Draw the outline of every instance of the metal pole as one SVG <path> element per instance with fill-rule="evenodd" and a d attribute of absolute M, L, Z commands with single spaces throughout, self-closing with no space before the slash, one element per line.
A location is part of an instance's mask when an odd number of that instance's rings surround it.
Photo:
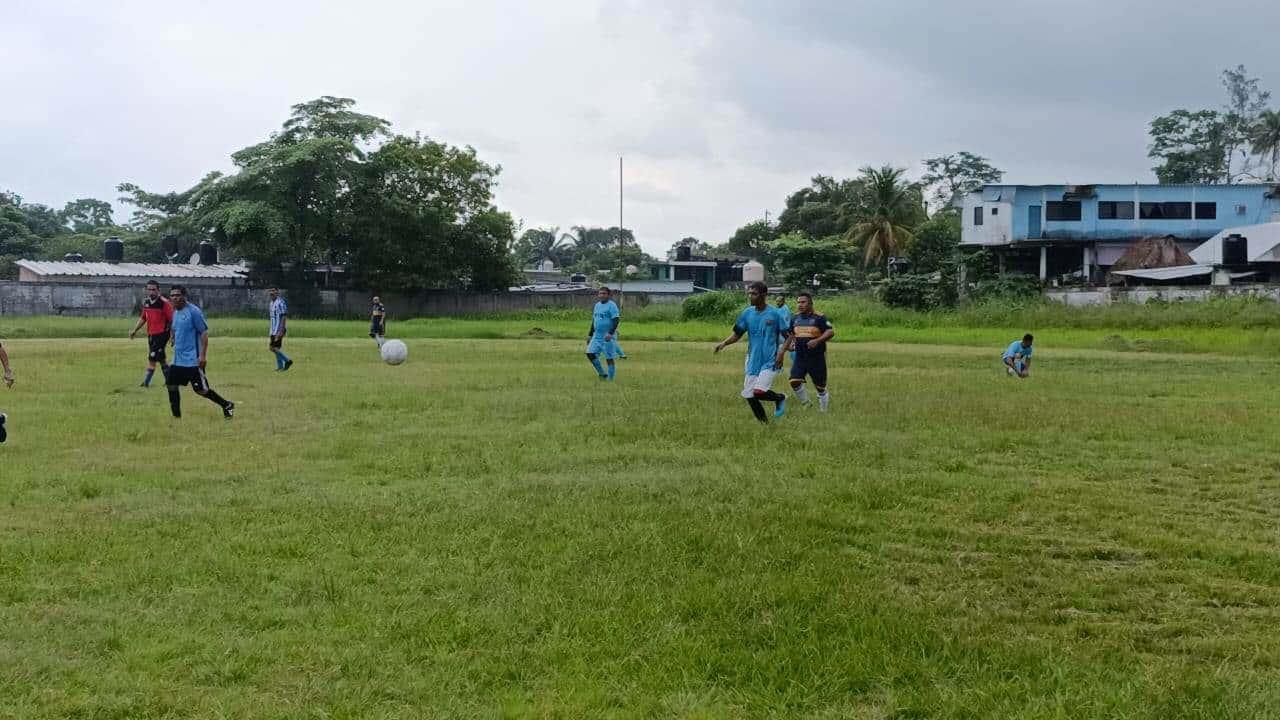
<path fill-rule="evenodd" d="M 625 260 L 620 253 L 623 246 L 623 178 L 623 159 L 621 155 L 619 158 L 619 213 L 618 236 L 618 245 L 620 252 L 619 256 L 621 267 L 619 287 L 619 300 L 618 304 L 620 309 L 622 307 L 625 293 L 622 291 L 625 285 L 626 271 Z"/>

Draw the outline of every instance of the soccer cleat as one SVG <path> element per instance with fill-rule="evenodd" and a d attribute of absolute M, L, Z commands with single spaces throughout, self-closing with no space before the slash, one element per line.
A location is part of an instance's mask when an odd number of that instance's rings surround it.
<path fill-rule="evenodd" d="M 1013 368 L 1009 367 L 1007 367 L 1007 374 L 1012 377 L 1012 376 L 1016 376 L 1016 374 L 1017 374 Z"/>
<path fill-rule="evenodd" d="M 780 419 L 784 416 L 785 412 L 785 404 L 786 402 L 785 399 L 778 401 L 774 414 L 774 419 Z"/>
<path fill-rule="evenodd" d="M 234 402 L 228 401 L 226 405 L 223 409 L 224 418 L 228 420 L 232 419 L 234 414 L 235 404 Z"/>
<path fill-rule="evenodd" d="M 828 411 L 829 405 L 829 394 L 825 393 L 819 395 L 819 410 L 824 413 Z"/>
<path fill-rule="evenodd" d="M 293 365 L 293 361 L 290 359 L 285 361 L 285 363 L 282 369 L 282 371 L 288 371 L 291 367 Z"/>
<path fill-rule="evenodd" d="M 607 375 L 608 374 L 599 374 L 599 379 L 602 381 L 608 381 L 609 379 Z"/>
<path fill-rule="evenodd" d="M 0 443 L 4 443 L 7 439 L 7 431 L 6 427 L 7 415 L 3 413 L 0 413 Z"/>

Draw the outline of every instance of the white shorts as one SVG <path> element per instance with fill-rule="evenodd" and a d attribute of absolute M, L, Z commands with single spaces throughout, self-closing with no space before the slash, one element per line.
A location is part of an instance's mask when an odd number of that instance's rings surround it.
<path fill-rule="evenodd" d="M 772 368 L 762 369 L 758 375 L 746 375 L 744 379 L 744 383 L 741 397 L 748 399 L 755 398 L 755 390 L 768 391 L 772 390 L 772 385 L 779 371 Z"/>

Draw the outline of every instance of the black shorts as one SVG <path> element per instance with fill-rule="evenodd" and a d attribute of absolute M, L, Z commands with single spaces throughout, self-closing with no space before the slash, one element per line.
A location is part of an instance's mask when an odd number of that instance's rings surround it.
<path fill-rule="evenodd" d="M 825 388 L 827 384 L 827 369 L 825 353 L 811 354 L 807 355 L 798 353 L 792 365 L 790 375 L 790 380 L 803 380 L 807 374 L 817 388 Z"/>
<path fill-rule="evenodd" d="M 380 319 L 371 321 L 369 334 L 373 336 L 385 335 L 385 322 Z"/>
<path fill-rule="evenodd" d="M 170 336 L 168 332 L 152 335 L 148 335 L 148 346 L 149 348 L 148 357 L 150 361 L 157 362 L 164 364 L 166 360 L 166 350 Z"/>
<path fill-rule="evenodd" d="M 208 392 L 209 386 L 204 370 L 198 367 L 191 367 L 171 366 L 166 379 L 166 385 L 176 387 L 189 384 L 198 393 Z"/>
<path fill-rule="evenodd" d="M 278 350 L 282 348 L 284 337 L 284 332 L 279 335 L 275 335 L 269 336 L 269 347 L 273 350 Z"/>

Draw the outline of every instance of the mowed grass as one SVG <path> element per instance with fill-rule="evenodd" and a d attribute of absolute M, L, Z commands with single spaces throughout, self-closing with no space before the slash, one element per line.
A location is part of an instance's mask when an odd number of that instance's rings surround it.
<path fill-rule="evenodd" d="M 407 365 L 385 367 L 368 339 L 297 339 L 287 345 L 298 365 L 277 375 L 264 339 L 213 338 L 209 374 L 215 388 L 238 403 L 237 418 L 225 424 L 216 407 L 184 390 L 184 420 L 170 421 L 163 389 L 140 390 L 142 341 L 20 339 L 8 343 L 20 381 L 0 402 L 10 416 L 11 441 L 0 448 L 0 718 L 502 718 L 1273 718 L 1280 707 L 1280 402 L 1280 363 L 1267 358 L 1117 353 L 1040 346 L 1031 380 L 1010 380 L 997 368 L 998 349 L 862 343 L 831 348 L 833 411 L 826 416 L 796 407 L 783 422 L 761 428 L 740 399 L 741 348 L 714 357 L 708 344 L 628 341 L 617 384 L 596 381 L 575 340 L 411 340 Z"/>

